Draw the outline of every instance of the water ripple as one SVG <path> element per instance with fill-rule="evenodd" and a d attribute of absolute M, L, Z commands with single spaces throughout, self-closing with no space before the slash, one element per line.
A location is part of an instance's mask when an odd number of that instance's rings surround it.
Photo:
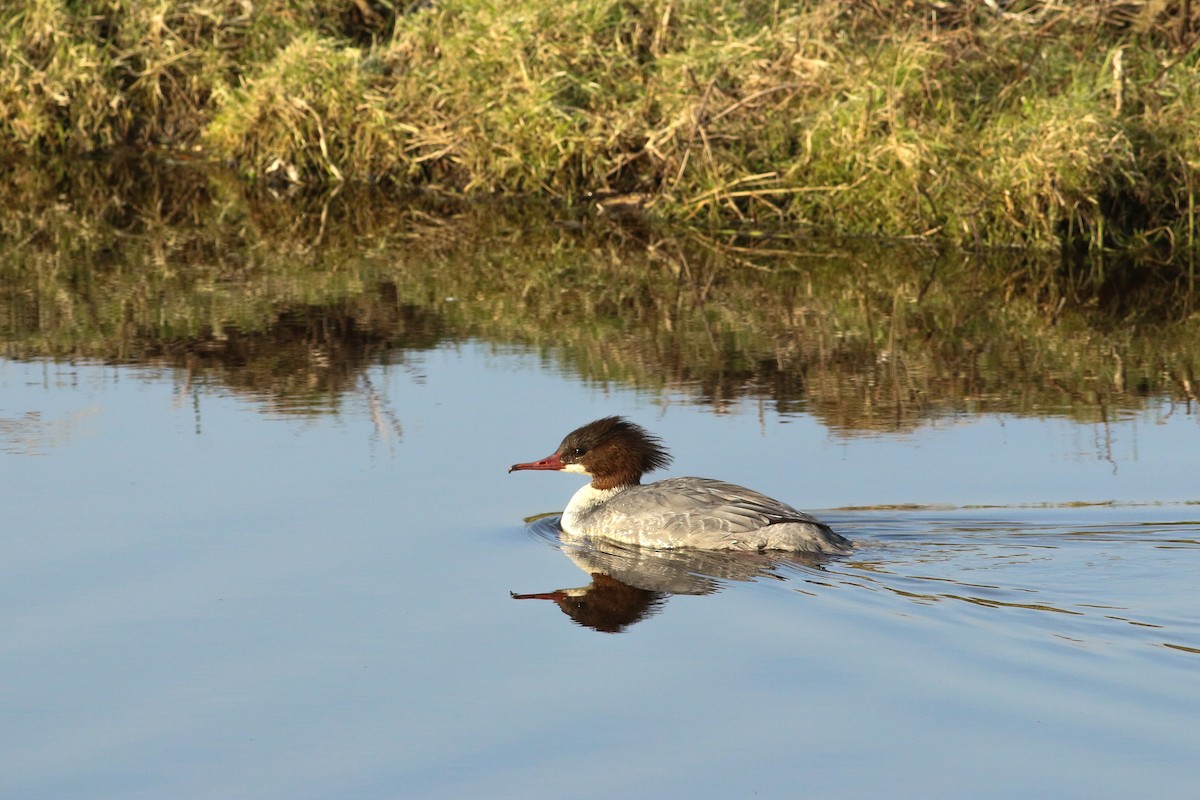
<path fill-rule="evenodd" d="M 819 598 L 852 591 L 858 601 L 889 617 L 913 608 L 937 609 L 953 604 L 971 625 L 1018 626 L 1066 641 L 1089 644 L 1135 642 L 1200 654 L 1200 615 L 1192 583 L 1200 567 L 1200 523 L 1189 520 L 1104 521 L 1094 518 L 1104 509 L 1057 510 L 1044 520 L 1005 519 L 989 509 L 990 518 L 957 510 L 898 513 L 893 510 L 829 520 L 857 542 L 856 552 L 846 558 L 816 559 L 779 554 L 761 555 L 683 551 L 648 551 L 612 543 L 562 541 L 555 514 L 536 519 L 527 527 L 531 537 L 560 549 L 593 579 L 591 585 L 530 596 L 557 600 L 564 611 L 580 622 L 578 610 L 586 605 L 593 614 L 599 597 L 613 617 L 597 629 L 620 630 L 662 609 L 671 594 L 711 595 L 741 583 L 779 583 L 802 595 Z M 622 599 L 633 599 L 636 609 L 618 608 Z M 635 590 L 622 596 L 617 586 Z"/>

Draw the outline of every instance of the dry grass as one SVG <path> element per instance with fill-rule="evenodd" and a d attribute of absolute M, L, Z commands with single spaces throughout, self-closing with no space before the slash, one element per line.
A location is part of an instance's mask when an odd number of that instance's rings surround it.
<path fill-rule="evenodd" d="M 944 238 L 979 245 L 1195 248 L 1195 191 L 1200 182 L 1200 5 L 1106 0 L 1004 4 L 873 0 L 865 3 L 684 0 L 444 0 L 428 4 L 358 4 L 345 0 L 296 0 L 246 4 L 238 0 L 82 0 L 22 0 L 0 20 L 0 130 L 17 149 L 45 155 L 129 145 L 199 148 L 251 177 L 301 183 L 376 181 L 402 187 L 434 185 L 466 192 L 534 193 L 570 201 L 601 193 L 637 193 L 648 197 L 655 214 L 702 223 L 776 220 L 825 232 Z"/>

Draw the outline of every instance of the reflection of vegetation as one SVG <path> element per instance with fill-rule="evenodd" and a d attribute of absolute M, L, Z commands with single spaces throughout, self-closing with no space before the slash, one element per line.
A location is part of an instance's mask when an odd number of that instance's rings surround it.
<path fill-rule="evenodd" d="M 0 417 L 0 452 L 16 453 L 30 455 L 43 453 L 77 436 L 84 427 L 87 419 L 95 413 L 96 409 L 90 408 L 57 418 L 47 418 L 37 411 L 28 411 L 18 417 Z"/>
<path fill-rule="evenodd" d="M 335 407 L 341 395 L 357 389 L 363 367 L 384 357 L 391 348 L 424 349 L 437 342 L 436 328 L 420 309 L 387 302 L 390 294 L 394 298 L 394 287 L 385 283 L 372 293 L 334 302 L 328 306 L 285 306 L 274 311 L 263 330 L 245 331 L 232 327 L 221 329 L 206 328 L 200 336 L 170 341 L 159 352 L 172 363 L 186 365 L 188 376 L 213 372 L 228 386 L 269 397 L 278 409 L 308 411 Z"/>
<path fill-rule="evenodd" d="M 1018 260 L 856 244 L 848 247 L 735 235 L 718 238 L 559 219 L 542 211 L 418 198 L 401 207 L 363 191 L 312 200 L 251 194 L 218 174 L 189 169 L 126 171 L 108 163 L 63 176 L 14 171 L 0 190 L 7 213 L 0 221 L 0 351 L 11 358 L 81 358 L 173 364 L 194 380 L 208 379 L 266 398 L 276 407 L 312 411 L 334 407 L 342 394 L 356 387 L 365 366 L 452 338 L 537 347 L 583 378 L 684 394 L 718 407 L 747 398 L 768 399 L 784 410 L 810 410 L 839 430 L 905 429 L 931 417 L 968 411 L 1071 414 L 1093 420 L 1140 407 L 1151 396 L 1195 401 L 1198 317 L 1188 316 L 1193 298 L 1168 269 L 1140 263 L 1118 271 L 1100 261 L 1065 266 L 1056 259 Z"/>

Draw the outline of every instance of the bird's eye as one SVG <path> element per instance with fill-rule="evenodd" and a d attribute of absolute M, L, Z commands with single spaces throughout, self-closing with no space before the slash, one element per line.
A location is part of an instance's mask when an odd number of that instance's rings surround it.
<path fill-rule="evenodd" d="M 572 451 L 572 455 L 576 456 L 580 456 L 584 455 L 588 450 L 584 447 L 575 447 Z"/>

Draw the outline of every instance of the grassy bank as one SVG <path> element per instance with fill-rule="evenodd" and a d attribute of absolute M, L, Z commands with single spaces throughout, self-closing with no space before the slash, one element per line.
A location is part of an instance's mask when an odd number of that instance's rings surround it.
<path fill-rule="evenodd" d="M 1196 194 L 1200 184 L 1200 4 L 1111 1 L 987 3 L 670 0 L 442 0 L 410 4 L 363 0 L 282 0 L 245 4 L 236 0 L 16 0 L 0 13 L 0 134 L 12 149 L 45 158 L 125 146 L 189 151 L 232 164 L 244 177 L 302 183 L 365 181 L 490 193 L 535 193 L 569 202 L 609 192 L 638 194 L 658 216 L 704 223 L 775 219 L 829 233 L 937 237 L 970 244 L 1092 248 L 1149 245 L 1169 251 L 1197 244 Z"/>

